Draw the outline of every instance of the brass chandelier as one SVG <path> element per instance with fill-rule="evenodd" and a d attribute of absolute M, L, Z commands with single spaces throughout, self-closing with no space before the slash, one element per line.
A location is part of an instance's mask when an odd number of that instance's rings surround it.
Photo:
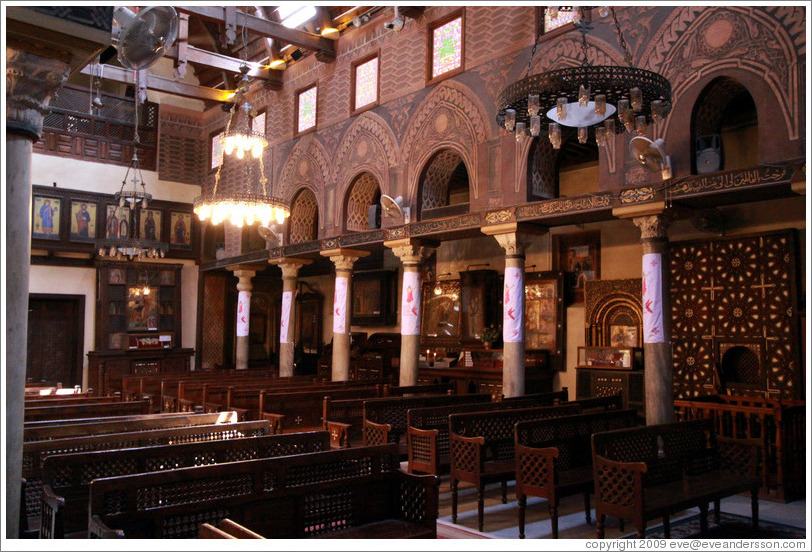
<path fill-rule="evenodd" d="M 589 62 L 586 35 L 593 27 L 585 16 L 584 8 L 577 7 L 579 18 L 573 23 L 581 33 L 581 43 L 583 58 L 581 65 L 529 75 L 540 36 L 536 40 L 524 78 L 506 87 L 500 94 L 497 101 L 497 123 L 509 132 L 515 132 L 517 140 L 524 136 L 538 137 L 542 131 L 542 119 L 548 119 L 548 136 L 554 149 L 560 149 L 563 135 L 576 133 L 580 143 L 587 143 L 590 134 L 599 146 L 604 146 L 607 136 L 626 131 L 645 136 L 650 133 L 649 125 L 663 119 L 671 110 L 671 87 L 669 81 L 660 74 L 635 67 L 618 22 L 614 7 L 600 9 L 601 14 L 611 14 L 627 66 L 594 66 Z"/>

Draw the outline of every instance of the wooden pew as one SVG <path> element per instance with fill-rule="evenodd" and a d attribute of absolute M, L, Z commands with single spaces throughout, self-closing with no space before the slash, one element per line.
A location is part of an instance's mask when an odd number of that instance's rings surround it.
<path fill-rule="evenodd" d="M 491 402 L 491 395 L 486 393 L 481 394 L 420 396 L 416 397 L 390 397 L 364 401 L 364 412 L 363 443 L 367 445 L 390 442 L 399 443 L 401 450 L 401 454 L 406 455 L 406 448 L 404 436 L 407 428 L 407 414 L 409 409 L 432 406 L 469 404 L 474 403 L 482 404 Z"/>
<path fill-rule="evenodd" d="M 89 534 L 90 538 L 193 538 L 197 535 L 199 522 L 215 525 L 227 518 L 269 539 L 294 538 L 436 538 L 439 480 L 434 476 L 416 476 L 400 471 L 396 445 L 383 445 L 288 456 L 94 480 L 90 485 Z"/>
<path fill-rule="evenodd" d="M 799 400 L 721 395 L 712 395 L 688 400 L 674 400 L 677 421 L 701 418 L 712 419 L 717 435 L 734 438 L 755 438 L 760 440 L 762 445 L 760 466 L 762 483 L 761 488 L 762 498 L 780 501 L 790 501 L 805 496 L 807 454 L 806 445 L 806 416 L 805 401 Z"/>
<path fill-rule="evenodd" d="M 589 494 L 594 491 L 591 446 L 591 437 L 594 433 L 637 426 L 638 420 L 636 409 L 597 411 L 569 416 L 518 422 L 514 427 L 516 490 L 519 507 L 519 538 L 525 538 L 525 515 L 528 496 L 547 498 L 553 538 L 558 538 L 558 506 L 560 497 L 582 494 L 584 498 L 584 509 L 587 523 L 591 522 Z"/>
<path fill-rule="evenodd" d="M 758 528 L 758 492 L 760 481 L 757 468 L 760 442 L 755 439 L 737 439 L 717 438 L 710 419 L 688 421 L 640 427 L 597 433 L 592 436 L 592 448 L 595 489 L 595 508 L 598 538 L 604 538 L 604 525 L 606 514 L 632 520 L 637 530 L 637 538 L 644 538 L 647 520 L 662 518 L 665 538 L 670 538 L 670 515 L 694 507 L 700 509 L 700 536 L 707 536 L 708 503 L 714 502 L 714 513 L 719 524 L 721 498 L 748 491 L 751 496 L 752 527 Z"/>
<path fill-rule="evenodd" d="M 566 402 L 568 398 L 568 391 L 566 387 L 560 391 L 519 396 L 497 402 L 481 404 L 449 405 L 409 409 L 407 416 L 407 449 L 409 473 L 428 473 L 439 475 L 447 471 L 450 466 L 449 431 L 448 417 L 455 413 L 474 412 L 538 406 L 547 406 Z"/>
<path fill-rule="evenodd" d="M 221 412 L 214 414 L 149 414 L 124 417 L 71 419 L 58 421 L 67 423 L 59 423 L 35 422 L 25 424 L 24 431 L 24 442 L 28 442 L 62 438 L 148 430 L 225 423 L 233 423 L 238 421 L 236 412 Z"/>
<path fill-rule="evenodd" d="M 42 476 L 42 466 L 45 459 L 50 455 L 99 450 L 104 450 L 189 442 L 231 439 L 240 437 L 270 435 L 270 427 L 267 422 L 255 421 L 229 424 L 220 424 L 180 427 L 123 433 L 64 438 L 23 443 L 22 476 L 24 504 L 27 526 L 32 530 L 38 530 L 40 519 Z"/>
<path fill-rule="evenodd" d="M 264 539 L 266 538 L 226 518 L 218 523 L 216 527 L 208 523 L 201 524 L 198 534 L 198 538 L 203 539 Z"/>
<path fill-rule="evenodd" d="M 484 488 L 488 483 L 499 482 L 502 486 L 502 502 L 507 503 L 507 481 L 515 479 L 514 425 L 521 421 L 564 416 L 579 413 L 581 408 L 576 402 L 562 405 L 457 414 L 449 415 L 450 469 L 450 483 L 452 495 L 452 522 L 457 523 L 458 486 L 461 481 L 475 485 L 477 489 L 478 519 L 478 530 L 482 533 L 484 524 Z"/>
<path fill-rule="evenodd" d="M 88 473 L 94 478 L 110 477 L 167 470 L 172 470 L 186 467 L 307 453 L 329 450 L 330 445 L 327 431 L 230 439 L 222 441 L 209 441 L 54 455 L 46 458 L 42 468 L 43 492 L 41 538 L 86 538 L 88 523 L 87 511 L 90 482 Z"/>
<path fill-rule="evenodd" d="M 126 401 L 104 402 L 81 404 L 73 404 L 50 406 L 25 407 L 24 421 L 65 419 L 70 418 L 88 418 L 138 414 L 147 414 L 151 411 L 149 401 L 144 400 L 130 402 Z"/>
<path fill-rule="evenodd" d="M 320 389 L 295 392 L 268 392 L 264 391 L 260 393 L 260 406 L 262 419 L 270 421 L 273 433 L 326 429 L 322 417 L 324 396 L 329 396 L 335 399 L 366 398 L 374 398 L 379 396 L 383 389 L 380 385 L 362 386 L 349 386 L 342 388 Z"/>

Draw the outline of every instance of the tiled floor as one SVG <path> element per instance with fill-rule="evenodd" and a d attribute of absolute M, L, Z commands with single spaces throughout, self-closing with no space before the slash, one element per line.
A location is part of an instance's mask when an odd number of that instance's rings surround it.
<path fill-rule="evenodd" d="M 477 516 L 476 491 L 473 486 L 460 486 L 457 524 L 451 524 L 451 495 L 447 476 L 441 479 L 438 534 L 447 538 L 499 538 L 518 539 L 518 507 L 513 483 L 508 485 L 508 504 L 502 504 L 500 487 L 497 483 L 486 487 L 484 525 L 484 533 L 477 532 Z M 591 522 L 587 524 L 583 509 L 583 497 L 579 495 L 562 498 L 559 508 L 559 539 L 590 539 L 596 537 L 593 502 Z M 796 527 L 807 528 L 806 500 L 795 501 L 787 504 L 759 500 L 759 516 L 761 520 L 772 521 Z M 552 534 L 546 499 L 529 498 L 526 517 L 526 539 L 551 538 Z M 743 496 L 735 496 L 723 500 L 721 511 L 750 517 L 750 499 Z M 627 522 L 623 531 L 619 528 L 617 519 L 607 518 L 605 530 L 606 538 L 618 538 L 634 532 L 632 524 Z M 683 516 L 699 512 L 697 508 L 672 517 L 672 522 Z"/>

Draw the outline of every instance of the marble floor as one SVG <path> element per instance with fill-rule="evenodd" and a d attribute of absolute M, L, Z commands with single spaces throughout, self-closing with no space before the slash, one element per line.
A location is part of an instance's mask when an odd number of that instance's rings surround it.
<path fill-rule="evenodd" d="M 457 524 L 451 523 L 451 497 L 448 476 L 441 478 L 438 526 L 438 537 L 446 538 L 518 539 L 518 506 L 513 483 L 508 484 L 508 504 L 502 504 L 500 487 L 497 483 L 486 487 L 485 501 L 484 532 L 477 531 L 477 517 L 476 488 L 460 484 Z M 583 509 L 583 497 L 579 495 L 562 498 L 559 508 L 559 539 L 591 539 L 596 537 L 593 502 L 591 523 L 587 523 Z M 802 528 L 807 528 L 808 516 L 806 500 L 795 501 L 788 504 L 759 500 L 759 516 L 761 520 L 771 521 Z M 551 538 L 552 534 L 546 499 L 528 498 L 526 518 L 526 539 Z M 744 496 L 735 496 L 722 500 L 721 511 L 750 517 L 750 499 Z M 618 538 L 634 532 L 634 527 L 628 521 L 621 532 L 616 519 L 607 517 L 605 528 L 606 538 Z M 691 509 L 672 517 L 672 522 L 682 517 L 698 513 L 698 509 Z"/>

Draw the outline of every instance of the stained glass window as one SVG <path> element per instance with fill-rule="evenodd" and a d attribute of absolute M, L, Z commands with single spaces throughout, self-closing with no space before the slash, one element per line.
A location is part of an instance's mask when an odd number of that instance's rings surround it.
<path fill-rule="evenodd" d="M 223 136 L 224 132 L 220 132 L 220 133 L 212 137 L 211 142 L 211 169 L 214 169 L 222 165 L 223 161 L 223 146 L 221 140 Z"/>
<path fill-rule="evenodd" d="M 545 33 L 556 29 L 570 23 L 574 23 L 576 21 L 578 10 L 571 6 L 564 6 L 556 8 L 558 10 L 551 10 L 551 8 L 545 8 L 544 27 L 544 31 Z"/>
<path fill-rule="evenodd" d="M 355 67 L 355 109 L 371 104 L 377 101 L 378 85 L 378 58 L 376 57 Z"/>
<path fill-rule="evenodd" d="M 316 122 L 317 96 L 317 87 L 315 86 L 300 93 L 298 97 L 298 132 L 302 132 L 315 126 Z"/>
<path fill-rule="evenodd" d="M 265 130 L 266 112 L 263 112 L 252 118 L 252 131 L 260 134 L 265 135 Z"/>
<path fill-rule="evenodd" d="M 460 17 L 434 29 L 433 34 L 432 61 L 432 78 L 436 77 L 447 72 L 461 67 L 462 61 L 462 18 Z"/>

